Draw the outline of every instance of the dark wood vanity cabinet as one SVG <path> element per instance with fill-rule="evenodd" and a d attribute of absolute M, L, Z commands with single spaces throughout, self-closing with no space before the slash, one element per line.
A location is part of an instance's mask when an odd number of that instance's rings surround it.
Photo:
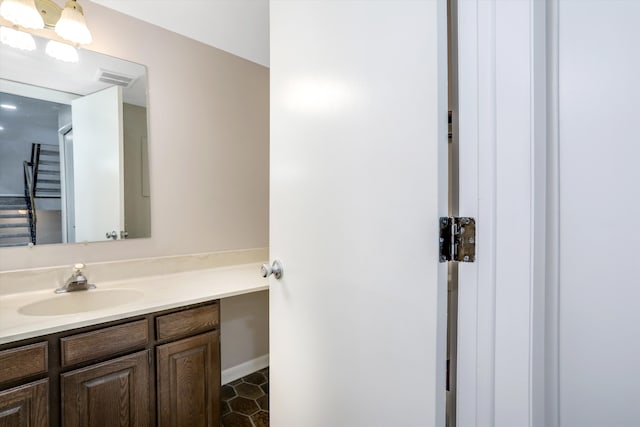
<path fill-rule="evenodd" d="M 0 426 L 139 426 L 220 426 L 220 370 L 219 303 L 215 301 L 66 332 L 24 342 L 0 346 Z"/>

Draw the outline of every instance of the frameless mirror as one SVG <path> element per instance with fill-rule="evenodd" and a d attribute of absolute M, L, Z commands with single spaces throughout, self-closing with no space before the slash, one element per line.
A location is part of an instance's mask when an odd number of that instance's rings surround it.
<path fill-rule="evenodd" d="M 48 40 L 34 36 L 37 48 L 29 52 L 0 44 L 0 247 L 36 244 L 87 242 L 145 237 L 150 237 L 150 209 L 147 146 L 147 80 L 145 66 L 84 49 L 78 49 L 78 62 L 63 62 L 44 53 Z"/>

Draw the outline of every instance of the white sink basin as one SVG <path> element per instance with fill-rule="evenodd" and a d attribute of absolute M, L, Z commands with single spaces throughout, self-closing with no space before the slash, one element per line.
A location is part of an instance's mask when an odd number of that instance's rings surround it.
<path fill-rule="evenodd" d="M 100 288 L 86 291 L 80 291 L 54 295 L 52 297 L 23 306 L 17 310 L 21 314 L 31 316 L 46 316 L 65 315 L 100 310 L 117 306 L 132 302 L 142 297 L 144 293 L 134 289 L 98 289 Z"/>

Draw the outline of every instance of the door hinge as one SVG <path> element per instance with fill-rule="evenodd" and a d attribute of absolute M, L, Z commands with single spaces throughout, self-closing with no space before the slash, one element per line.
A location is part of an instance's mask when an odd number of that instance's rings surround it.
<path fill-rule="evenodd" d="M 440 249 L 440 262 L 452 261 L 457 262 L 475 262 L 475 230 L 476 226 L 474 218 L 466 217 L 440 217 L 440 237 L 439 241 Z"/>

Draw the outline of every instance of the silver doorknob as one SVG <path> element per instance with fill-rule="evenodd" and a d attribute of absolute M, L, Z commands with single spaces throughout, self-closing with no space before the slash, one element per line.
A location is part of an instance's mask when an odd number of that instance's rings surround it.
<path fill-rule="evenodd" d="M 267 264 L 262 264 L 261 271 L 262 277 L 266 278 L 273 274 L 276 279 L 280 279 L 283 274 L 282 264 L 278 260 L 274 260 L 271 266 Z"/>

